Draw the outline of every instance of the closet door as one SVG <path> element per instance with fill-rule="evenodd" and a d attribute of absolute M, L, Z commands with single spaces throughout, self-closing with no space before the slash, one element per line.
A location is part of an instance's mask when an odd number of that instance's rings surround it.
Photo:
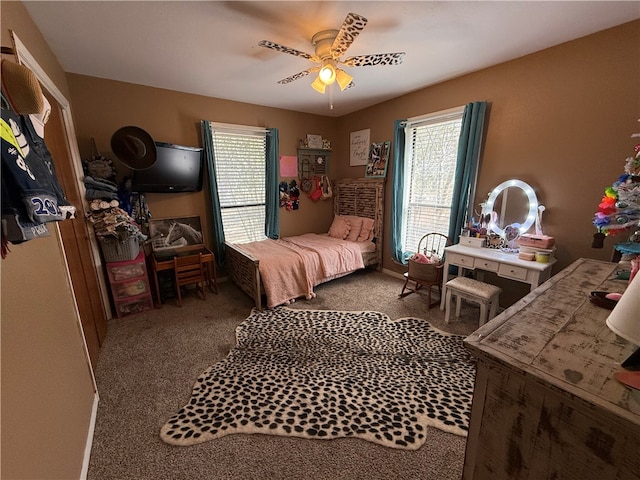
<path fill-rule="evenodd" d="M 45 128 L 45 142 L 52 156 L 58 179 L 70 203 L 78 209 L 78 218 L 58 222 L 67 261 L 86 342 L 93 368 L 95 369 L 100 349 L 106 335 L 107 325 L 107 316 L 104 310 L 98 277 L 99 273 L 93 260 L 88 229 L 89 225 L 84 216 L 83 204 L 86 202 L 80 189 L 76 178 L 62 117 L 60 106 L 52 96 L 44 92 L 52 107 L 51 116 Z"/>

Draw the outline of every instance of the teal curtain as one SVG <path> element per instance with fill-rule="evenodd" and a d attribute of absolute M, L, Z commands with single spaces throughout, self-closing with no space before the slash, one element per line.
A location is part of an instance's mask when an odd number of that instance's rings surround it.
<path fill-rule="evenodd" d="M 393 260 L 399 263 L 404 263 L 401 238 L 404 204 L 404 188 L 405 166 L 404 162 L 405 142 L 405 134 L 404 129 L 407 119 L 394 121 L 394 136 L 393 143 L 395 147 L 393 151 L 392 166 L 393 166 L 392 187 L 391 218 L 390 226 L 391 252 Z"/>
<path fill-rule="evenodd" d="M 467 215 L 470 199 L 472 184 L 476 178 L 482 141 L 484 121 L 487 102 L 474 102 L 466 105 L 464 110 L 459 141 L 455 180 L 448 236 L 454 244 L 458 243 L 461 231 L 468 219 Z"/>
<path fill-rule="evenodd" d="M 277 239 L 279 236 L 279 191 L 278 187 L 279 173 L 279 149 L 278 145 L 279 141 L 278 129 L 274 128 L 269 128 L 266 138 L 266 184 L 265 209 L 266 213 L 265 224 L 265 234 L 268 238 Z"/>
<path fill-rule="evenodd" d="M 223 267 L 225 263 L 225 249 L 224 244 L 225 240 L 222 221 L 220 203 L 218 194 L 217 181 L 211 124 L 206 120 L 201 121 L 205 160 L 208 171 L 208 180 L 212 206 L 211 211 L 213 222 L 212 226 L 213 250 L 216 256 L 217 264 L 219 267 Z"/>

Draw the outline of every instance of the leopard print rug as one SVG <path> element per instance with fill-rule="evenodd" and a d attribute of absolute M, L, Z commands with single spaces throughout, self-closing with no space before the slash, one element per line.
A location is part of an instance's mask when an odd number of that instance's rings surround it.
<path fill-rule="evenodd" d="M 226 358 L 206 370 L 196 381 L 190 401 L 161 428 L 161 439 L 170 444 L 184 446 L 200 443 L 234 433 L 256 433 L 319 439 L 355 437 L 393 448 L 415 450 L 424 443 L 428 425 L 459 435 L 467 435 L 475 374 L 475 362 L 462 345 L 463 337 L 436 330 L 425 320 L 407 317 L 393 322 L 384 314 L 376 312 L 346 312 L 279 308 L 259 312 L 254 309 L 249 317 L 238 326 L 236 332 L 237 344 Z"/>

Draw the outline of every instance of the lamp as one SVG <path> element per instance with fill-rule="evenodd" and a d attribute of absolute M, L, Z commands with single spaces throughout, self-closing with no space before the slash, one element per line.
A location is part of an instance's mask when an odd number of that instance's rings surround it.
<path fill-rule="evenodd" d="M 634 344 L 640 347 L 640 274 L 634 276 L 627 288 L 619 300 L 606 321 L 607 326 L 617 335 Z M 622 366 L 629 369 L 636 370 L 640 368 L 640 348 L 621 364 Z"/>
<path fill-rule="evenodd" d="M 336 82 L 337 82 L 341 90 L 342 91 L 346 89 L 354 78 L 344 71 L 338 68 L 330 61 L 325 61 L 323 65 L 320 69 L 317 77 L 311 85 L 316 91 L 322 94 L 325 93 L 326 87 Z"/>
<path fill-rule="evenodd" d="M 329 63 L 325 63 L 319 72 L 318 77 L 323 84 L 328 85 L 332 84 L 336 78 L 336 71 L 334 67 Z"/>
<path fill-rule="evenodd" d="M 311 85 L 317 92 L 322 94 L 325 93 L 326 86 L 321 80 L 319 76 L 318 76 Z"/>
<path fill-rule="evenodd" d="M 341 91 L 344 91 L 349 85 L 352 81 L 353 77 L 348 74 L 344 71 L 340 69 L 337 69 L 336 76 L 336 81 L 340 87 Z"/>

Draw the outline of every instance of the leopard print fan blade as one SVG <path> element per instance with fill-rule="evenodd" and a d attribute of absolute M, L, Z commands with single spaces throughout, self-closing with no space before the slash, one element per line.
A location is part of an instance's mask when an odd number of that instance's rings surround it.
<path fill-rule="evenodd" d="M 316 56 L 288 47 L 270 41 L 264 40 L 258 43 L 259 46 L 275 50 L 279 52 L 285 53 L 304 58 L 316 62 L 321 60 Z"/>
<path fill-rule="evenodd" d="M 365 17 L 354 13 L 348 13 L 331 47 L 331 52 L 334 59 L 338 59 L 343 55 L 366 25 L 368 21 Z"/>
<path fill-rule="evenodd" d="M 397 52 L 395 53 L 374 54 L 350 57 L 341 62 L 344 65 L 349 67 L 366 66 L 389 65 L 398 65 L 402 63 L 406 52 Z"/>
<path fill-rule="evenodd" d="M 315 67 L 298 73 L 286 78 L 279 81 L 276 83 L 283 84 L 287 84 L 299 79 L 312 73 L 319 71 L 320 69 L 319 67 Z"/>

